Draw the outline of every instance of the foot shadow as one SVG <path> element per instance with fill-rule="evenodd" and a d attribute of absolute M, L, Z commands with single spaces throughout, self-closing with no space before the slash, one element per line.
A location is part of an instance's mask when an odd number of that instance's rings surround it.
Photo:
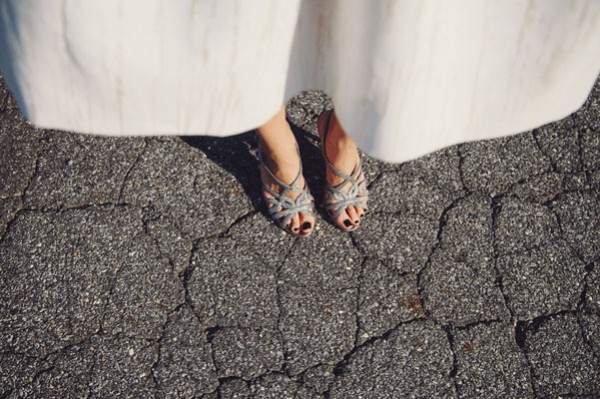
<path fill-rule="evenodd" d="M 234 136 L 223 137 L 201 136 L 180 136 L 182 141 L 204 153 L 211 161 L 231 174 L 240 184 L 256 210 L 261 212 L 265 217 L 270 218 L 262 199 L 261 183 L 257 153 L 258 142 L 254 129 Z M 296 126 L 292 122 L 288 121 L 299 145 L 304 172 L 304 176 L 317 204 L 322 195 L 323 175 L 324 165 L 318 145 L 318 138 L 310 133 Z"/>
<path fill-rule="evenodd" d="M 210 160 L 234 176 L 250 199 L 255 209 L 259 210 L 261 193 L 260 186 L 260 180 L 257 157 L 255 156 L 257 147 L 256 136 L 252 130 L 232 136 L 225 137 L 203 136 L 180 136 L 181 140 L 204 153 Z"/>

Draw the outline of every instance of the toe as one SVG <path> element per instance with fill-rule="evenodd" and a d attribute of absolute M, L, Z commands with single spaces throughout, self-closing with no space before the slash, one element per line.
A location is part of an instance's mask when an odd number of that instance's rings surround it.
<path fill-rule="evenodd" d="M 291 232 L 295 235 L 298 235 L 300 232 L 300 218 L 299 214 L 297 214 L 293 216 L 290 221 L 290 226 L 289 228 Z"/>
<path fill-rule="evenodd" d="M 311 232 L 315 222 L 313 217 L 314 216 L 310 215 L 301 214 L 300 217 L 300 234 L 304 236 L 309 235 Z"/>
<path fill-rule="evenodd" d="M 361 219 L 364 218 L 365 214 L 365 210 L 363 208 L 359 207 L 357 207 L 357 212 L 358 212 Z"/>
<path fill-rule="evenodd" d="M 357 227 L 360 222 L 360 217 L 356 207 L 354 206 L 348 206 L 346 209 L 346 213 L 347 213 L 349 218 L 352 223 L 353 227 Z"/>
<path fill-rule="evenodd" d="M 347 231 L 353 228 L 353 224 L 349 216 L 346 211 L 344 211 L 340 213 L 340 215 L 335 219 L 335 223 L 343 230 Z"/>
<path fill-rule="evenodd" d="M 359 219 L 359 221 L 362 221 L 363 217 L 364 219 L 365 212 L 363 208 L 359 206 L 356 206 L 354 207 Z"/>

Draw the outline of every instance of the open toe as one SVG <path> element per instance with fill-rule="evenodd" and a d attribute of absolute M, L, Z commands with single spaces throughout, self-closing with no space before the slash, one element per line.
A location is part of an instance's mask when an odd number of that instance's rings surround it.
<path fill-rule="evenodd" d="M 341 183 L 334 185 L 329 184 L 329 182 L 325 185 L 323 206 L 336 226 L 345 231 L 352 231 L 357 228 L 360 223 L 361 216 L 367 208 L 368 192 L 359 154 L 358 161 L 351 173 L 347 174 L 338 169 L 330 162 L 326 152 L 326 140 L 331 118 L 333 111 L 327 111 L 321 142 L 321 147 L 326 166 L 335 175 L 342 179 Z"/>
<path fill-rule="evenodd" d="M 287 184 L 276 177 L 263 160 L 263 154 L 259 145 L 258 154 L 261 165 L 275 183 L 282 188 L 279 192 L 272 190 L 263 180 L 263 198 L 267 206 L 267 210 L 272 220 L 280 226 L 284 230 L 295 236 L 306 236 L 310 233 L 310 229 L 307 233 L 302 227 L 302 219 L 301 215 L 313 215 L 314 200 L 307 187 L 305 182 L 302 188 L 299 187 L 299 182 L 302 175 L 302 165 L 300 162 L 300 169 L 298 174 L 291 184 Z M 287 194 L 298 195 L 294 198 Z M 299 151 L 297 147 L 296 148 L 299 156 Z"/>
<path fill-rule="evenodd" d="M 346 209 L 346 213 L 351 221 L 353 226 L 357 227 L 360 222 L 360 218 L 355 206 L 350 205 Z"/>
<path fill-rule="evenodd" d="M 312 231 L 312 229 L 314 225 L 314 219 L 313 215 L 310 215 L 300 214 L 300 219 L 299 223 L 300 233 L 303 236 L 309 235 Z"/>

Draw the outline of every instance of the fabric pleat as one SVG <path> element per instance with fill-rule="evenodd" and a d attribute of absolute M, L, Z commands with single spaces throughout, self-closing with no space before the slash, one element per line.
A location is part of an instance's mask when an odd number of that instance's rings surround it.
<path fill-rule="evenodd" d="M 340 122 L 365 153 L 388 162 L 404 162 L 452 144 L 519 133 L 566 116 L 582 106 L 600 71 L 600 2 L 596 0 L 257 0 L 101 0 L 0 0 L 0 69 L 26 117 L 39 127 L 107 135 L 232 135 L 258 127 L 272 117 L 286 100 L 303 90 L 322 90 L 331 96 Z"/>

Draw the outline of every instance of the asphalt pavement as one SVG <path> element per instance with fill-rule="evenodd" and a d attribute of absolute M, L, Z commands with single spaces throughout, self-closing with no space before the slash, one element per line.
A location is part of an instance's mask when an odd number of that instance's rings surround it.
<path fill-rule="evenodd" d="M 554 123 L 510 137 L 456 145 L 403 164 L 387 164 L 364 157 L 371 198 L 369 210 L 360 229 L 350 234 L 337 230 L 321 216 L 313 236 L 297 240 L 271 223 L 261 203 L 256 141 L 252 131 L 226 138 L 178 137 L 113 138 L 36 129 L 25 120 L 2 82 L 0 86 L 0 398 L 353 398 L 600 398 L 600 82 L 580 111 Z M 315 136 L 315 118 L 330 102 L 321 92 L 305 92 L 290 101 L 287 112 L 300 144 L 308 183 L 317 199 L 321 193 L 323 166 Z"/>

